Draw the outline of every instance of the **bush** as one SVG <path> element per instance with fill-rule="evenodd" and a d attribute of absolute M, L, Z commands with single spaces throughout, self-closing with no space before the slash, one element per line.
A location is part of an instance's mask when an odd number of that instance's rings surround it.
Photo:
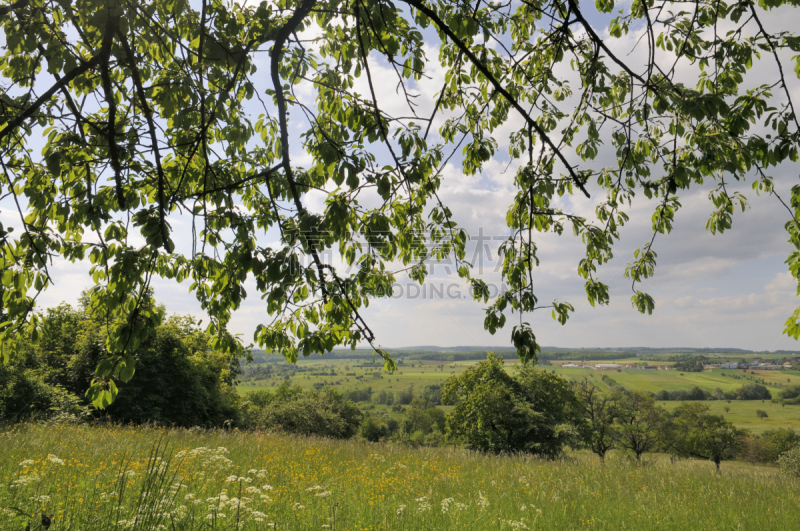
<path fill-rule="evenodd" d="M 800 397 L 800 385 L 790 385 L 779 393 L 781 399 L 787 400 L 794 399 Z"/>
<path fill-rule="evenodd" d="M 796 447 L 780 455 L 778 459 L 778 464 L 781 471 L 786 475 L 795 478 L 800 478 L 800 447 Z"/>
<path fill-rule="evenodd" d="M 364 415 L 352 401 L 346 400 L 343 394 L 330 388 L 325 389 L 321 392 L 314 390 L 304 392 L 300 387 L 291 387 L 284 382 L 273 394 L 262 390 L 255 400 L 248 403 L 244 415 L 244 423 L 247 428 L 268 429 L 309 436 L 311 435 L 334 438 L 349 438 L 357 433 Z M 259 407 L 258 403 L 265 404 Z"/>
<path fill-rule="evenodd" d="M 763 385 L 754 383 L 748 383 L 733 391 L 726 394 L 726 398 L 730 399 L 747 400 L 761 400 L 772 399 L 772 396 L 768 389 Z"/>
<path fill-rule="evenodd" d="M 63 418 L 67 417 L 81 420 L 89 418 L 89 411 L 79 398 L 59 385 L 47 382 L 47 372 L 42 369 L 26 368 L 24 363 L 18 363 L 6 366 L 0 362 L 0 422 L 14 423 L 30 419 L 45 420 L 57 417 Z"/>
<path fill-rule="evenodd" d="M 389 431 L 387 426 L 371 416 L 367 416 L 361 424 L 361 435 L 367 440 L 371 442 L 377 442 L 384 438 L 388 435 Z"/>
<path fill-rule="evenodd" d="M 355 402 L 367 402 L 371 401 L 372 397 L 372 387 L 367 387 L 363 389 L 357 389 L 345 392 L 345 399 Z"/>

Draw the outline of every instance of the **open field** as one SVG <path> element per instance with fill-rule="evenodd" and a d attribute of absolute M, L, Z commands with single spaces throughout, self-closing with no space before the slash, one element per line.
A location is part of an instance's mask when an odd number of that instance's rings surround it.
<path fill-rule="evenodd" d="M 623 369 L 619 372 L 612 370 L 599 371 L 591 369 L 545 366 L 549 370 L 555 369 L 556 373 L 568 379 L 581 379 L 585 377 L 594 377 L 593 383 L 601 387 L 608 388 L 600 379 L 603 375 L 607 375 L 627 389 L 655 392 L 661 390 L 690 389 L 695 386 L 710 392 L 717 388 L 727 391 L 740 387 L 746 383 L 763 383 L 776 398 L 780 390 L 789 385 L 800 384 L 800 372 L 792 370 L 769 371 L 765 370 L 746 371 L 733 369 L 713 369 L 700 372 L 689 372 L 631 369 Z"/>
<path fill-rule="evenodd" d="M 581 452 L 555 463 L 527 457 L 493 457 L 452 449 L 412 449 L 359 442 L 349 442 L 270 435 L 141 428 L 24 425 L 0 435 L 0 507 L 5 508 L 0 530 L 21 530 L 27 520 L 12 517 L 11 506 L 38 516 L 41 510 L 56 515 L 51 530 L 172 529 L 394 530 L 617 529 L 629 528 L 734 529 L 784 530 L 800 528 L 800 514 L 793 503 L 800 481 L 782 477 L 776 469 L 724 461 L 719 476 L 710 462 L 678 461 L 672 465 L 667 457 L 651 456 L 642 467 L 619 455 L 611 455 L 603 468 L 592 455 Z M 150 459 L 156 445 L 160 459 Z"/>
<path fill-rule="evenodd" d="M 783 405 L 767 401 L 754 400 L 750 401 L 731 401 L 720 400 L 716 401 L 706 401 L 700 402 L 710 407 L 710 413 L 722 415 L 737 426 L 751 431 L 756 434 L 760 434 L 765 431 L 783 427 L 791 427 L 800 433 L 800 405 Z M 689 403 L 692 401 L 668 401 L 659 403 L 671 410 L 683 403 Z M 760 419 L 756 414 L 756 410 L 762 410 L 768 414 L 768 418 Z M 726 407 L 730 411 L 725 411 Z"/>

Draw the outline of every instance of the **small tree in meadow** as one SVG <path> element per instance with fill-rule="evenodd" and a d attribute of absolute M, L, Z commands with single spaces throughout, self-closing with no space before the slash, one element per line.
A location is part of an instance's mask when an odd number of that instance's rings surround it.
<path fill-rule="evenodd" d="M 756 411 L 756 415 L 759 419 L 763 419 L 768 417 L 768 413 L 764 411 L 759 409 L 757 410 Z"/>
<path fill-rule="evenodd" d="M 630 450 L 636 455 L 636 460 L 640 461 L 642 453 L 651 450 L 658 444 L 662 437 L 665 411 L 657 405 L 653 396 L 645 392 L 635 391 L 628 393 L 620 393 L 615 397 L 616 405 L 616 418 L 617 434 L 620 447 Z"/>
<path fill-rule="evenodd" d="M 617 445 L 619 433 L 615 424 L 617 413 L 616 395 L 602 393 L 598 387 L 585 379 L 577 385 L 575 392 L 581 407 L 584 422 L 582 426 L 582 433 L 584 442 L 600 459 L 603 464 L 606 453 Z"/>
<path fill-rule="evenodd" d="M 525 452 L 550 457 L 557 457 L 575 432 L 574 423 L 580 421 L 578 406 L 567 382 L 562 378 L 531 367 L 524 368 L 517 379 L 503 369 L 503 359 L 490 352 L 487 359 L 448 380 L 443 390 L 442 404 L 455 406 L 448 416 L 446 429 L 448 437 L 455 440 L 463 440 L 469 448 L 493 453 L 512 452 Z"/>
<path fill-rule="evenodd" d="M 720 415 L 715 415 L 708 413 L 709 409 L 708 405 L 697 403 L 687 403 L 681 405 L 673 412 L 666 425 L 667 443 L 671 450 L 679 456 L 708 459 L 714 462 L 718 472 L 722 460 L 731 458 L 742 444 L 747 431 L 736 427 Z"/>

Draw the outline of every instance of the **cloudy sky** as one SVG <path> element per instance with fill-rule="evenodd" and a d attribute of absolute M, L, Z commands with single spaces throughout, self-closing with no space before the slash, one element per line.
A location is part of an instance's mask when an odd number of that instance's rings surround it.
<path fill-rule="evenodd" d="M 587 302 L 576 266 L 583 253 L 582 243 L 566 230 L 564 236 L 537 235 L 541 265 L 534 273 L 535 288 L 542 304 L 555 299 L 572 303 L 576 310 L 566 327 L 554 322 L 547 309 L 522 318 L 532 325 L 540 343 L 547 346 L 574 347 L 732 347 L 758 350 L 799 349 L 797 342 L 782 335 L 783 323 L 800 302 L 783 260 L 791 250 L 784 227 L 790 216 L 774 197 L 755 195 L 748 181 L 737 186 L 750 199 L 750 207 L 734 216 L 733 230 L 713 237 L 704 227 L 713 206 L 708 198 L 709 188 L 696 188 L 681 197 L 682 208 L 678 213 L 673 233 L 656 237 L 654 248 L 658 254 L 657 274 L 639 288 L 656 298 L 654 315 L 641 315 L 630 305 L 631 284 L 622 274 L 635 249 L 644 245 L 651 237 L 650 218 L 656 203 L 638 195 L 612 261 L 600 269 L 599 278 L 610 286 L 611 305 L 593 308 Z M 396 297 L 373 301 L 363 315 L 384 347 L 424 345 L 457 346 L 509 346 L 511 327 L 520 317 L 509 315 L 509 324 L 493 336 L 483 329 L 483 305 L 468 299 L 466 290 L 448 264 L 436 265 L 423 288 L 415 287 L 400 275 Z M 495 250 L 508 231 L 503 220 L 513 197 L 515 165 L 510 166 L 503 144 L 509 130 L 496 133 L 501 147 L 479 176 L 463 176 L 457 159 L 445 169 L 441 199 L 453 210 L 455 220 L 472 235 L 467 258 L 475 267 L 475 273 L 498 289 L 502 289 Z M 82 290 L 91 286 L 87 264 L 55 263 L 56 284 L 38 300 L 45 306 L 75 301 Z M 156 297 L 172 312 L 200 314 L 199 307 L 186 284 L 155 280 Z M 232 327 L 248 343 L 257 325 L 269 319 L 253 283 L 249 284 L 250 297 L 233 319 Z M 429 70 L 430 78 L 413 87 L 420 95 L 420 114 L 431 109 L 444 74 L 434 63 Z M 589 200 L 579 195 L 564 200 L 560 206 L 592 219 L 595 205 L 605 197 L 595 188 Z M 786 165 L 774 171 L 778 193 L 787 198 L 800 175 L 800 165 Z M 800 27 L 800 11 L 795 9 L 765 16 L 769 22 L 792 28 Z M 401 110 L 403 103 L 394 96 L 394 81 L 390 87 L 381 87 L 382 105 L 389 113 Z M 612 44 L 614 50 L 629 51 L 641 35 L 634 30 L 628 37 Z M 5 204 L 0 206 L 0 221 L 6 225 L 15 225 L 17 213 Z M 373 77 L 390 80 L 391 73 L 373 56 Z M 775 74 L 773 63 L 756 64 L 757 77 Z M 319 195 L 306 198 L 311 209 L 321 209 L 324 197 Z M 188 222 L 170 218 L 175 229 L 188 235 Z M 792 89 L 794 100 L 800 103 L 800 87 L 794 78 Z M 292 153 L 295 162 L 302 164 L 306 155 L 299 150 Z M 293 133 L 298 136 L 304 125 L 295 122 Z M 625 55 L 634 62 L 641 48 Z M 438 56 L 432 41 L 427 57 Z M 262 241 L 277 240 L 277 235 L 265 234 Z"/>

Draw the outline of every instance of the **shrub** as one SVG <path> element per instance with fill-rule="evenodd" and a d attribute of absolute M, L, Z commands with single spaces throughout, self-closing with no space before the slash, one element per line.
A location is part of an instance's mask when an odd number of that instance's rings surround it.
<path fill-rule="evenodd" d="M 330 388 L 325 389 L 320 392 L 315 390 L 303 392 L 299 387 L 290 387 L 285 383 L 274 392 L 271 396 L 263 395 L 257 398 L 258 402 L 266 405 L 260 406 L 253 402 L 249 403 L 244 415 L 246 428 L 269 429 L 309 436 L 313 435 L 334 438 L 349 438 L 357 433 L 364 415 L 360 409 L 351 400 L 346 400 L 343 394 Z"/>
<path fill-rule="evenodd" d="M 725 394 L 728 399 L 749 400 L 759 400 L 772 399 L 772 396 L 768 389 L 763 385 L 754 383 L 749 383 L 731 392 Z"/>
<path fill-rule="evenodd" d="M 796 447 L 780 455 L 778 459 L 778 464 L 781 471 L 788 476 L 796 478 L 800 478 L 800 447 Z"/>
<path fill-rule="evenodd" d="M 367 416 L 361 424 L 361 435 L 367 440 L 371 442 L 378 442 L 389 434 L 389 430 L 386 424 L 383 423 L 371 416 Z"/>
<path fill-rule="evenodd" d="M 59 385 L 47 382 L 46 370 L 27 368 L 21 363 L 6 366 L 0 363 L 0 421 L 9 422 L 17 422 L 29 419 L 47 420 L 56 417 L 68 417 L 80 420 L 88 418 L 89 414 L 88 408 L 82 404 L 79 398 Z"/>
<path fill-rule="evenodd" d="M 786 388 L 779 393 L 781 399 L 788 400 L 800 397 L 800 385 L 791 385 Z"/>

